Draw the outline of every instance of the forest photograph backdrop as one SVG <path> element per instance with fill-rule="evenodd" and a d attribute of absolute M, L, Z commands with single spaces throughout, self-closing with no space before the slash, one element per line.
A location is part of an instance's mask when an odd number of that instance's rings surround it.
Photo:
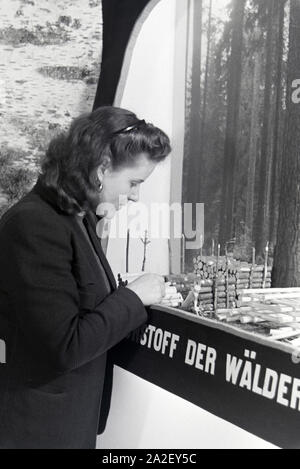
<path fill-rule="evenodd" d="M 183 202 L 205 203 L 205 233 L 204 254 L 210 255 L 212 240 L 220 244 L 223 254 L 226 246 L 237 259 L 251 261 L 254 246 L 257 262 L 264 260 L 265 247 L 269 247 L 270 261 L 274 263 L 273 276 L 273 286 L 287 287 L 300 286 L 300 87 L 300 0 L 189 0 L 188 46 L 187 51 L 185 153 L 183 173 Z M 193 252 L 187 253 L 188 268 L 192 263 Z"/>

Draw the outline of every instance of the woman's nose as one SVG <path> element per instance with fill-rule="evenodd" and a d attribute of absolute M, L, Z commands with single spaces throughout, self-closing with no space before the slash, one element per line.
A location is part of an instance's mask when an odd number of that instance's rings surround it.
<path fill-rule="evenodd" d="M 135 190 L 130 192 L 128 199 L 129 200 L 134 202 L 138 202 L 139 198 L 139 189 L 137 189 Z"/>

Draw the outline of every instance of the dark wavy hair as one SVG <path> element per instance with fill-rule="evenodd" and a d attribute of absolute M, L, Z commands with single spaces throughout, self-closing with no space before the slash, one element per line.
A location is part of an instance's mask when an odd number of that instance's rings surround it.
<path fill-rule="evenodd" d="M 94 111 L 80 116 L 73 121 L 68 131 L 59 135 L 51 141 L 44 157 L 41 162 L 41 170 L 39 178 L 43 184 L 56 192 L 59 208 L 69 214 L 73 214 L 88 210 L 94 210 L 99 203 L 99 181 L 97 175 L 97 169 L 107 155 L 114 170 L 134 165 L 141 153 L 147 154 L 148 158 L 158 163 L 166 158 L 171 150 L 169 138 L 163 131 L 151 124 L 139 120 L 135 114 L 127 110 L 110 106 L 108 107 L 101 107 Z"/>

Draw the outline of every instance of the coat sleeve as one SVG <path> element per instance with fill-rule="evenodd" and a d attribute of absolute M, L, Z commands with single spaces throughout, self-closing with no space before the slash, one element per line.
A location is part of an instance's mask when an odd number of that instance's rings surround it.
<path fill-rule="evenodd" d="M 52 371 L 59 373 L 78 368 L 99 356 L 108 350 L 147 320 L 147 312 L 140 298 L 131 289 L 121 287 L 108 296 L 92 311 L 80 311 L 79 306 L 79 295 L 75 278 L 72 273 L 72 254 L 71 235 L 66 226 L 57 223 L 57 219 L 50 216 L 41 209 L 27 210 L 23 208 L 11 216 L 0 229 L 0 270 L 2 279 L 0 283 L 8 293 L 12 310 L 19 329 L 27 348 L 33 353 L 37 360 L 43 360 Z"/>

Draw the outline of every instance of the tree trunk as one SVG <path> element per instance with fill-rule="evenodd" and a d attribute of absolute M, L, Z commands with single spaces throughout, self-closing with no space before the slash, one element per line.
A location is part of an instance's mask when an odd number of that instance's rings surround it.
<path fill-rule="evenodd" d="M 284 42 L 284 28 L 285 8 L 286 0 L 281 0 L 277 3 L 278 29 L 277 51 L 276 94 L 275 124 L 274 137 L 274 146 L 273 163 L 271 185 L 271 192 L 270 201 L 271 205 L 270 210 L 270 228 L 269 237 L 271 245 L 275 246 L 276 242 L 276 230 L 278 222 L 279 193 L 278 189 L 280 170 L 280 159 L 282 148 L 282 125 L 283 121 L 282 117 L 283 111 L 282 101 L 283 91 L 282 85 L 283 77 L 283 64 Z"/>
<path fill-rule="evenodd" d="M 274 24 L 275 2 L 278 0 L 268 0 L 268 8 L 267 12 L 268 16 L 267 36 L 266 45 L 266 63 L 265 80 L 264 103 L 264 111 L 262 135 L 261 156 L 260 176 L 258 194 L 258 206 L 255 226 L 256 236 L 256 251 L 258 255 L 263 255 L 266 244 L 268 240 L 269 232 L 269 208 L 271 159 L 273 144 L 273 130 L 272 93 L 274 62 Z"/>
<path fill-rule="evenodd" d="M 200 177 L 199 194 L 199 198 L 201 202 L 205 202 L 205 192 L 204 188 L 206 171 L 205 158 L 205 138 L 204 140 L 206 126 L 207 112 L 207 108 L 209 81 L 209 75 L 210 59 L 212 40 L 212 10 L 213 0 L 210 0 L 209 7 L 208 21 L 207 42 L 206 62 L 205 73 L 204 87 L 203 98 L 202 114 L 201 131 L 201 135 L 202 143 L 200 149 L 201 156 L 200 157 L 201 166 Z"/>
<path fill-rule="evenodd" d="M 256 170 L 258 154 L 258 140 L 260 129 L 259 124 L 260 120 L 259 116 L 260 112 L 260 88 L 261 66 L 261 55 L 259 51 L 254 52 L 254 73 L 253 77 L 252 100 L 251 121 L 250 134 L 249 155 L 248 178 L 245 222 L 246 230 L 252 241 L 253 239 L 253 229 L 254 211 Z M 255 38 L 260 34 L 257 28 L 255 31 Z"/>
<path fill-rule="evenodd" d="M 186 128 L 183 173 L 183 203 L 192 203 L 193 205 L 202 201 L 199 198 L 200 175 L 201 169 L 201 124 L 201 65 L 202 43 L 202 0 L 193 0 L 193 28 L 192 49 L 191 82 L 187 84 L 186 108 Z M 185 258 L 186 264 L 190 269 L 192 265 L 192 260 L 194 253 L 192 250 L 187 250 Z M 193 209 L 193 217 L 195 218 L 196 209 Z M 191 14 L 191 2 L 189 2 L 189 9 Z M 189 59 L 189 50 L 186 55 Z M 192 224 L 195 226 L 195 219 Z"/>
<path fill-rule="evenodd" d="M 193 50 L 192 67 L 191 100 L 190 122 L 189 126 L 190 130 L 187 166 L 188 166 L 187 182 L 187 198 L 186 202 L 194 203 L 201 202 L 198 198 L 199 194 L 199 182 L 201 167 L 201 163 L 200 158 L 201 154 L 200 150 L 201 146 L 201 72 L 202 33 L 202 0 L 194 0 L 193 25 Z"/>
<path fill-rule="evenodd" d="M 300 287 L 300 173 L 300 105 L 293 102 L 293 89 L 292 85 L 294 80 L 299 77 L 300 67 L 300 30 L 299 26 L 300 22 L 300 4 L 299 0 L 291 0 L 290 5 L 290 32 L 288 66 L 287 95 L 287 108 L 286 125 L 284 139 L 284 147 L 280 201 L 279 220 L 278 227 L 277 242 L 274 259 L 273 283 L 275 287 Z"/>
<path fill-rule="evenodd" d="M 192 0 L 187 0 L 188 17 L 187 26 L 187 34 L 186 57 L 186 66 L 185 89 L 185 124 L 184 147 L 183 172 L 182 191 L 182 203 L 188 202 L 189 197 L 188 193 L 189 185 L 189 179 L 190 153 L 190 136 L 191 114 L 191 86 L 190 63 L 191 35 L 191 6 Z"/>
<path fill-rule="evenodd" d="M 223 185 L 221 206 L 220 227 L 219 241 L 222 246 L 233 237 L 233 214 L 235 187 L 235 179 L 234 181 L 237 152 L 238 133 L 241 89 L 242 67 L 243 33 L 245 5 L 245 0 L 234 0 L 233 4 L 232 25 L 231 54 L 229 63 L 228 90 L 228 100 L 226 132 L 224 155 L 224 162 Z"/>

